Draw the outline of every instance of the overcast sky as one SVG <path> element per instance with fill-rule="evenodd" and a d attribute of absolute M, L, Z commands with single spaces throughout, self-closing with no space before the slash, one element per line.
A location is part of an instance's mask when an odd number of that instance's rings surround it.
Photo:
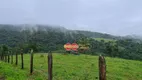
<path fill-rule="evenodd" d="M 87 30 L 100 32 L 113 34 L 116 35 L 124 35 L 133 34 L 142 35 L 142 0 L 0 0 L 0 23 L 3 24 L 42 24 L 59 25 L 69 29 L 74 29 Z"/>

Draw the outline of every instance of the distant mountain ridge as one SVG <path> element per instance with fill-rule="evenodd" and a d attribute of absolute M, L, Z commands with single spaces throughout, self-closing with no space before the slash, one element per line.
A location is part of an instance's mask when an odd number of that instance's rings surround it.
<path fill-rule="evenodd" d="M 142 36 L 138 35 L 128 35 L 124 37 L 130 38 L 133 38 L 142 40 Z"/>
<path fill-rule="evenodd" d="M 10 30 L 17 31 L 29 30 L 34 31 L 40 30 L 41 31 L 57 31 L 55 30 L 59 31 L 63 31 L 63 32 L 67 30 L 68 29 L 66 29 L 63 27 L 54 26 L 42 25 L 32 25 L 28 24 L 14 25 L 4 25 L 6 24 L 2 25 L 4 24 L 0 24 L 0 29 Z"/>
<path fill-rule="evenodd" d="M 72 35 L 73 34 L 81 34 L 88 37 L 95 38 L 101 38 L 112 39 L 116 40 L 119 39 L 123 39 L 127 38 L 132 39 L 141 39 L 142 41 L 142 37 L 134 35 L 129 35 L 124 37 L 120 36 L 114 36 L 110 34 L 106 34 L 97 32 L 86 31 L 78 30 L 69 30 L 63 27 L 59 26 L 44 25 L 34 24 L 36 25 L 26 24 L 12 25 L 4 24 L 0 24 L 0 30 L 13 31 L 21 31 L 19 32 L 24 31 L 26 30 L 31 32 L 38 31 L 53 32 L 60 32 L 66 34 L 64 35 L 68 34 Z"/>

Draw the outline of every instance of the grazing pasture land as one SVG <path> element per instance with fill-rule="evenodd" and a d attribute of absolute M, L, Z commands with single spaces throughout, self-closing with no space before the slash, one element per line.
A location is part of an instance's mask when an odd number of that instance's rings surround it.
<path fill-rule="evenodd" d="M 102 41 L 107 42 L 114 42 L 115 44 L 116 40 L 111 39 L 99 38 L 93 38 L 98 41 L 104 40 Z"/>
<path fill-rule="evenodd" d="M 98 65 L 98 56 L 84 55 L 80 54 L 82 55 L 65 54 L 67 55 L 61 54 L 53 53 L 53 80 L 98 80 L 99 76 Z M 0 60 L 0 78 L 4 78 L 7 80 L 47 80 L 48 78 L 48 67 L 47 54 L 37 53 L 38 54 L 34 54 L 34 71 L 32 75 L 30 75 L 30 54 L 25 54 L 24 57 L 24 68 L 22 71 L 21 66 L 21 57 L 19 54 L 18 59 L 18 66 L 15 65 L 15 55 L 14 58 L 14 64 L 2 62 Z M 123 59 L 106 57 L 107 71 L 107 80 L 141 80 L 142 78 L 142 61 L 128 60 Z"/>

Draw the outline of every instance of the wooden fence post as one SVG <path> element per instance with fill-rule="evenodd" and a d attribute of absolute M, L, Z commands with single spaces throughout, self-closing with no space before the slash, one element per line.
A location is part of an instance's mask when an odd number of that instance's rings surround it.
<path fill-rule="evenodd" d="M 4 56 L 2 52 L 1 57 L 2 62 L 4 60 Z"/>
<path fill-rule="evenodd" d="M 18 65 L 18 54 L 16 52 L 16 65 Z"/>
<path fill-rule="evenodd" d="M 0 51 L 0 61 L 1 59 L 1 55 L 2 57 L 1 49 Z"/>
<path fill-rule="evenodd" d="M 3 61 L 5 61 L 5 55 L 2 56 Z"/>
<path fill-rule="evenodd" d="M 7 62 L 7 55 L 5 55 L 5 62 Z"/>
<path fill-rule="evenodd" d="M 2 56 L 2 59 L 4 62 L 5 58 L 4 53 Z"/>
<path fill-rule="evenodd" d="M 2 58 L 2 53 L 0 51 L 0 60 L 2 60 L 2 59 L 1 56 Z"/>
<path fill-rule="evenodd" d="M 13 64 L 13 54 L 11 52 L 11 64 Z"/>
<path fill-rule="evenodd" d="M 8 53 L 8 63 L 10 63 L 10 57 Z"/>
<path fill-rule="evenodd" d="M 52 53 L 50 51 L 48 54 L 48 80 L 52 80 L 52 66 L 53 62 L 52 57 Z"/>
<path fill-rule="evenodd" d="M 23 53 L 21 49 L 21 69 L 24 69 L 24 64 L 23 57 Z"/>
<path fill-rule="evenodd" d="M 6 55 L 4 55 L 4 60 L 6 63 Z"/>
<path fill-rule="evenodd" d="M 103 56 L 99 56 L 99 80 L 106 80 L 106 62 L 104 57 Z"/>
<path fill-rule="evenodd" d="M 33 70 L 33 49 L 31 49 L 31 55 L 30 68 L 30 73 L 32 76 Z"/>

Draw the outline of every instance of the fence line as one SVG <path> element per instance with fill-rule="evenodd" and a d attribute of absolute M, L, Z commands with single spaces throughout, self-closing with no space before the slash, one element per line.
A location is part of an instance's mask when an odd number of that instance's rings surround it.
<path fill-rule="evenodd" d="M 104 57 L 105 56 L 99 56 L 98 62 L 99 70 L 99 80 L 106 80 L 106 61 Z M 53 68 L 52 70 L 53 66 L 53 57 L 51 52 L 49 52 L 47 57 L 48 59 L 47 58 L 48 62 L 48 80 L 52 80 L 53 78 L 53 73 L 52 75 L 53 71 Z M 11 64 L 13 64 L 13 56 L 11 53 L 11 58 L 10 60 L 10 55 L 4 55 L 4 57 L 3 55 L 4 59 L 2 59 L 2 55 L 0 56 L 2 61 L 3 61 L 7 62 L 7 60 L 9 64 L 11 59 Z M 30 56 L 31 54 L 30 59 L 30 73 L 32 76 L 33 70 L 33 50 L 31 50 L 31 52 Z M 23 58 L 23 54 L 21 51 L 21 69 L 24 69 L 24 62 Z M 16 59 L 16 63 L 14 64 L 18 65 L 18 55 L 17 52 L 15 56 L 17 57 L 15 57 Z"/>

